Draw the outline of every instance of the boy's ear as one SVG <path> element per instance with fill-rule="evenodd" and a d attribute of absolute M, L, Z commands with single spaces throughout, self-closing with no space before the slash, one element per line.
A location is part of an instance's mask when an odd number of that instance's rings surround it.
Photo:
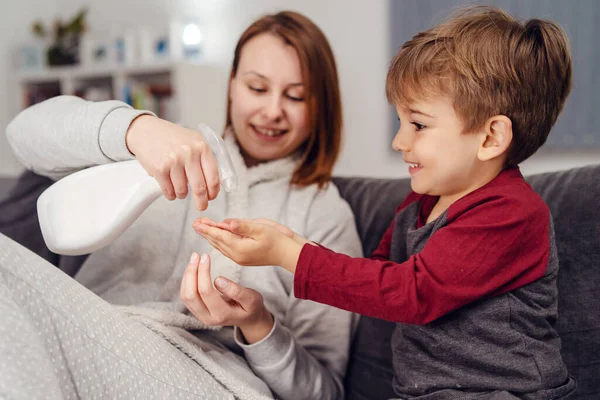
<path fill-rule="evenodd" d="M 505 155 L 511 144 L 513 136 L 511 119 L 503 115 L 496 115 L 487 120 L 482 132 L 483 138 L 477 154 L 479 160 L 486 161 Z"/>

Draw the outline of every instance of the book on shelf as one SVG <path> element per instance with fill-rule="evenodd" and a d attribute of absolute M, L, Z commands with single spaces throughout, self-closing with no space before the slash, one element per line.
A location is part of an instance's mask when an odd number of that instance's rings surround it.
<path fill-rule="evenodd" d="M 151 111 L 160 117 L 167 120 L 175 121 L 176 117 L 174 110 L 174 99 L 172 85 L 164 84 L 150 84 L 135 83 L 123 85 L 121 96 L 122 100 L 136 109 L 142 109 Z"/>
<path fill-rule="evenodd" d="M 117 98 L 125 102 L 136 109 L 142 109 L 150 111 L 164 119 L 175 122 L 177 121 L 177 113 L 173 89 L 170 84 L 150 84 L 136 82 L 123 85 L 121 93 L 114 93 L 113 89 L 109 86 L 90 86 L 79 88 L 73 93 L 74 95 L 90 101 L 103 101 Z M 25 98 L 24 105 L 27 107 L 62 94 L 59 84 L 55 85 L 48 85 L 37 87 L 30 87 L 26 89 L 24 94 Z"/>
<path fill-rule="evenodd" d="M 46 87 L 32 88 L 25 91 L 24 96 L 24 103 L 26 107 L 36 104 L 53 97 L 60 95 L 60 88 L 57 86 L 48 86 Z"/>

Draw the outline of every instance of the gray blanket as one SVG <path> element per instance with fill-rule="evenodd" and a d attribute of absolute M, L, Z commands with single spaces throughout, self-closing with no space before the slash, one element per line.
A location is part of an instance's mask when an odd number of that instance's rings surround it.
<path fill-rule="evenodd" d="M 217 364 L 177 328 L 159 322 L 151 317 L 113 306 L 98 297 L 48 262 L 5 236 L 0 234 L 0 364 L 0 398 L 15 399 L 72 399 L 81 398 L 126 399 L 267 399 L 233 374 Z"/>

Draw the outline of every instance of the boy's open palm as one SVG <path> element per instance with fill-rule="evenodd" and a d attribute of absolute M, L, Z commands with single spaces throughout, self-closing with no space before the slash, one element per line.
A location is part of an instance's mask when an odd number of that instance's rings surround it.
<path fill-rule="evenodd" d="M 277 265 L 279 257 L 277 245 L 281 237 L 287 237 L 275 227 L 250 220 L 229 220 L 218 223 L 207 218 L 200 218 L 193 222 L 193 228 L 202 236 L 216 249 L 224 255 L 240 265 L 252 266 Z"/>
<path fill-rule="evenodd" d="M 274 221 L 266 219 L 227 219 L 222 222 L 215 222 L 208 218 L 200 218 L 195 220 L 193 226 L 197 233 L 204 237 L 212 246 L 224 255 L 240 265 L 251 266 L 277 265 L 287 267 L 294 266 L 297 259 L 297 254 L 305 243 L 310 243 L 307 239 L 295 234 L 291 229 Z"/>

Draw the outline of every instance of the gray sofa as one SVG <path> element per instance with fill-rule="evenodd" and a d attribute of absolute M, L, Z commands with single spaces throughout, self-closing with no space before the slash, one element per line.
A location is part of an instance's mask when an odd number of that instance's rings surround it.
<path fill-rule="evenodd" d="M 559 314 L 558 329 L 562 337 L 562 354 L 570 373 L 578 382 L 578 389 L 571 398 L 579 400 L 600 400 L 600 165 L 559 172 L 534 175 L 527 178 L 531 185 L 545 200 L 553 213 L 561 269 L 559 275 Z M 386 399 L 394 396 L 391 387 L 392 368 L 391 363 L 390 338 L 394 323 L 362 316 L 353 346 L 346 379 L 347 398 L 354 400 Z M 335 182 L 354 211 L 365 254 L 371 254 L 392 218 L 395 209 L 410 189 L 410 182 L 405 179 L 393 180 L 354 178 L 336 178 Z M 13 187 L 8 197 L 0 201 L 0 232 L 16 240 L 71 275 L 75 272 L 85 257 L 61 257 L 50 252 L 44 244 L 37 222 L 35 202 L 40 193 L 52 182 L 47 179 L 26 171 Z"/>

